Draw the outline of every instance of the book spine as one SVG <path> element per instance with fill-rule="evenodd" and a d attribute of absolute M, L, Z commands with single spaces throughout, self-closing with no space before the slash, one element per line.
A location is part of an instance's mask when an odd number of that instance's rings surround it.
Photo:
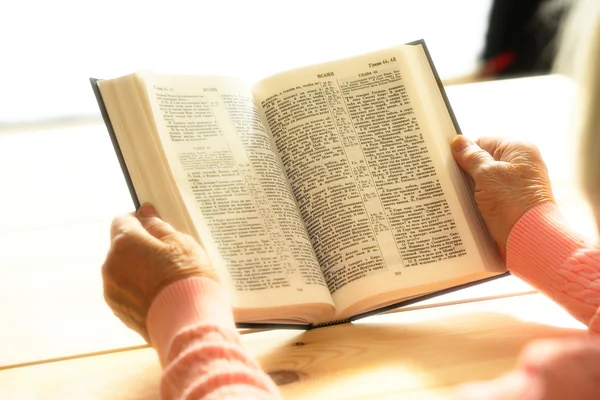
<path fill-rule="evenodd" d="M 336 325 L 340 325 L 342 324 L 349 323 L 352 321 L 349 319 L 342 319 L 340 320 L 336 320 L 318 324 L 311 324 L 309 329 L 312 329 L 324 327 Z"/>
<path fill-rule="evenodd" d="M 407 43 L 407 45 L 421 45 L 435 79 L 441 95 L 444 102 L 448 111 L 449 115 L 457 133 L 457 134 L 462 135 L 462 132 L 459 125 L 447 95 L 442 81 L 433 62 L 431 55 L 424 40 L 421 39 L 413 42 Z"/>
<path fill-rule="evenodd" d="M 121 168 L 133 202 L 136 210 L 140 208 L 140 203 L 122 153 L 105 105 L 99 87 L 98 83 L 101 79 L 90 78 L 90 82 L 99 107 L 103 119 L 108 132 L 119 163 Z"/>
<path fill-rule="evenodd" d="M 236 322 L 236 328 L 241 329 L 247 329 L 270 330 L 274 329 L 297 330 L 310 330 L 311 326 L 307 324 L 292 324 L 270 323 L 254 323 Z"/>

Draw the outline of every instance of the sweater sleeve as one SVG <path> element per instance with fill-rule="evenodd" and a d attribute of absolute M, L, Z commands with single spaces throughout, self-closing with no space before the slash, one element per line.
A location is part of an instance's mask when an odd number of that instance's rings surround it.
<path fill-rule="evenodd" d="M 507 242 L 507 264 L 510 271 L 553 299 L 579 320 L 588 325 L 592 337 L 587 339 L 577 338 L 539 341 L 529 345 L 521 355 L 518 368 L 509 374 L 488 382 L 469 383 L 460 387 L 452 398 L 458 400 L 476 400 L 511 399 L 518 400 L 585 399 L 600 399 L 600 388 L 598 384 L 600 351 L 598 308 L 600 304 L 600 248 L 591 245 L 569 228 L 554 204 L 547 203 L 538 206 L 524 214 L 512 229 Z"/>
<path fill-rule="evenodd" d="M 507 246 L 507 265 L 511 273 L 527 282 L 562 306 L 574 317 L 588 326 L 591 333 L 600 334 L 600 322 L 598 311 L 600 304 L 600 248 L 590 244 L 570 229 L 560 214 L 556 205 L 551 203 L 546 203 L 536 207 L 524 214 L 513 228 L 509 236 Z"/>
<path fill-rule="evenodd" d="M 161 382 L 161 399 L 280 399 L 279 391 L 271 379 L 263 372 L 258 364 L 247 355 L 241 346 L 234 322 L 227 293 L 219 284 L 208 278 L 194 277 L 175 282 L 163 289 L 151 305 L 147 319 L 147 324 L 150 340 L 157 351 L 164 371 Z"/>

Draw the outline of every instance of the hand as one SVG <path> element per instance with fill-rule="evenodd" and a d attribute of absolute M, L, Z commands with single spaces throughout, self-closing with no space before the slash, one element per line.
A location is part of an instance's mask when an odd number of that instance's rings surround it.
<path fill-rule="evenodd" d="M 193 276 L 205 276 L 217 280 L 215 272 L 204 250 L 192 237 L 175 231 L 173 227 L 160 219 L 153 206 L 144 204 L 135 216 L 131 214 L 118 217 L 113 220 L 111 228 L 111 246 L 102 269 L 104 288 L 104 298 L 113 311 L 126 325 L 139 333 L 148 341 L 146 326 L 146 317 L 153 300 L 163 288 L 175 281 Z"/>
<path fill-rule="evenodd" d="M 488 138 L 481 138 L 474 143 L 465 137 L 460 135 L 454 139 L 452 146 L 454 158 L 460 167 L 472 177 L 475 183 L 475 199 L 484 220 L 492 236 L 499 246 L 501 253 L 505 254 L 507 241 L 510 232 L 521 216 L 531 209 L 540 204 L 548 202 L 554 202 L 551 186 L 546 167 L 537 148 L 533 145 L 519 142 Z"/>
<path fill-rule="evenodd" d="M 529 345 L 522 354 L 519 369 L 503 377 L 487 382 L 467 384 L 459 387 L 453 398 L 463 400 L 557 400 L 568 399 L 591 400 L 600 398 L 600 342 L 596 339 L 565 339 L 537 341 Z"/>

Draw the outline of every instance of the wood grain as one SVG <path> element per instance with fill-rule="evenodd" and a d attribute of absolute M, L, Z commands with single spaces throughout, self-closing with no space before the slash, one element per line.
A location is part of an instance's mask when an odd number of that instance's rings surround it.
<path fill-rule="evenodd" d="M 391 315 L 378 316 L 364 322 L 317 329 L 309 332 L 273 331 L 243 335 L 242 341 L 250 353 L 257 357 L 264 368 L 279 384 L 285 399 L 383 399 L 392 398 L 441 399 L 453 385 L 473 380 L 494 378 L 510 370 L 523 347 L 533 339 L 581 336 L 585 332 L 567 314 L 542 295 L 536 294 L 466 304 L 409 311 Z M 37 398 L 54 399 L 75 398 L 98 399 L 155 399 L 161 372 L 153 349 L 142 349 L 0 371 L 0 387 L 6 398 Z"/>

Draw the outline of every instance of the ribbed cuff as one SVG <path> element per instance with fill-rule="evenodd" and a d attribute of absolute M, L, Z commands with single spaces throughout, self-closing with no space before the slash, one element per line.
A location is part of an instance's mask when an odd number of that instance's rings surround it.
<path fill-rule="evenodd" d="M 203 277 L 192 277 L 174 282 L 162 290 L 152 303 L 147 316 L 147 327 L 151 343 L 158 352 L 162 366 L 166 364 L 170 346 L 177 333 L 189 326 L 202 324 L 217 326 L 221 328 L 235 330 L 235 325 L 228 295 L 225 289 L 212 279 Z"/>
<path fill-rule="evenodd" d="M 556 272 L 561 264 L 585 241 L 570 229 L 554 203 L 544 203 L 530 210 L 522 216 L 512 229 L 507 242 L 507 265 L 511 273 L 522 278 L 535 287 L 545 292 L 555 286 L 556 279 L 560 279 Z"/>

